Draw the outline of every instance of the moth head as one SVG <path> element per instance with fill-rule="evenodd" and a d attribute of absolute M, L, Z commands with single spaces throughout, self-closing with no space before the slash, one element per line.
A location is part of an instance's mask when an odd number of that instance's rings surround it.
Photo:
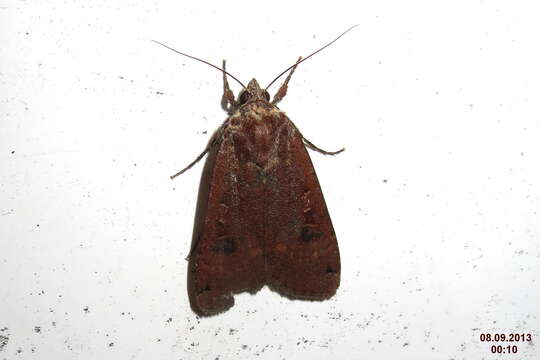
<path fill-rule="evenodd" d="M 270 99 L 270 95 L 265 89 L 261 89 L 256 79 L 252 79 L 248 84 L 247 88 L 241 91 L 239 95 L 239 100 L 240 105 L 244 105 L 248 102 L 260 100 L 268 102 Z"/>

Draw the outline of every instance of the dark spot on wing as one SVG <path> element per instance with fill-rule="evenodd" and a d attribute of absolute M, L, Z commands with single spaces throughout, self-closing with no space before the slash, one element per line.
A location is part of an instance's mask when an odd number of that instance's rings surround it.
<path fill-rule="evenodd" d="M 217 239 L 214 244 L 212 248 L 212 251 L 216 253 L 223 252 L 223 253 L 228 255 L 233 253 L 236 252 L 237 248 L 236 242 L 234 238 L 230 237 L 222 237 L 224 238 Z"/>
<path fill-rule="evenodd" d="M 327 266 L 326 273 L 330 273 L 335 274 L 338 272 L 335 269 L 330 266 Z"/>
<path fill-rule="evenodd" d="M 302 228 L 301 236 L 301 240 L 305 242 L 309 242 L 315 238 L 322 237 L 323 233 L 313 228 L 312 226 L 307 225 Z"/>

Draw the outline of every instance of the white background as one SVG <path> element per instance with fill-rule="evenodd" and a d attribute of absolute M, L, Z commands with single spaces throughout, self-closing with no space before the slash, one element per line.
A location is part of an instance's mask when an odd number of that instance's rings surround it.
<path fill-rule="evenodd" d="M 540 58 L 538 9 L 533 1 L 483 1 L 273 2 L 143 1 L 41 1 L 5 1 L 0 2 L 0 359 L 537 359 L 540 355 L 540 142 Z M 344 146 L 348 150 L 334 158 L 311 152 L 335 227 L 342 255 L 342 283 L 335 297 L 323 303 L 291 301 L 265 289 L 255 295 L 236 295 L 236 305 L 223 315 L 199 319 L 189 308 L 185 282 L 188 253 L 202 162 L 173 182 L 168 178 L 202 152 L 211 133 L 226 119 L 220 105 L 222 85 L 219 71 L 173 53 L 149 41 L 155 39 L 219 65 L 226 57 L 229 71 L 246 83 L 254 76 L 264 85 L 301 55 L 307 55 L 357 22 L 360 26 L 297 69 L 281 107 L 307 137 L 323 149 L 334 150 Z M 519 354 L 491 355 L 490 344 L 479 342 L 480 333 L 533 333 L 533 342 L 516 342 Z"/>

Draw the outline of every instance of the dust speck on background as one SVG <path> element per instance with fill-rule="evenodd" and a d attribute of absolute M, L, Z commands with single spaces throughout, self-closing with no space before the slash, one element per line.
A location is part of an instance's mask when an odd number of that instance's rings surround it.
<path fill-rule="evenodd" d="M 9 341 L 9 337 L 4 335 L 0 335 L 0 351 L 4 351 L 3 350 L 7 345 Z"/>

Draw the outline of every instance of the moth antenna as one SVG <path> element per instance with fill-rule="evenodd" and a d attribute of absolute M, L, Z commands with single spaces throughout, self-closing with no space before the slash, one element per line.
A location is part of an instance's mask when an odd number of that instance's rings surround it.
<path fill-rule="evenodd" d="M 351 30 L 359 25 L 360 24 L 356 24 L 347 29 L 347 30 L 340 35 L 329 43 L 317 50 L 300 61 L 292 65 L 286 69 L 281 73 L 273 80 L 270 83 L 265 89 L 266 90 L 282 76 L 294 67 L 305 61 L 314 55 L 318 53 L 326 48 L 331 45 Z"/>
<path fill-rule="evenodd" d="M 210 63 L 202 59 L 186 54 L 168 46 L 160 42 L 155 40 L 150 40 L 170 50 L 179 54 L 198 61 L 206 64 L 214 68 L 227 75 L 236 81 L 246 90 L 246 86 L 239 80 L 228 72 L 222 69 L 217 66 Z"/>

